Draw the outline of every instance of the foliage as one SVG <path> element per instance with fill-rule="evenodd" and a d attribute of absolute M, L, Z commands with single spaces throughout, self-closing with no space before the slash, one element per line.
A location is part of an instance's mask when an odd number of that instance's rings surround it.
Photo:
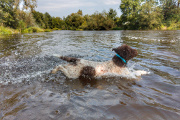
<path fill-rule="evenodd" d="M 47 29 L 51 28 L 52 30 L 52 18 L 48 12 L 47 11 L 44 15 L 45 29 Z"/>
<path fill-rule="evenodd" d="M 112 30 L 124 30 L 120 27 L 113 27 Z"/>
<path fill-rule="evenodd" d="M 35 22 L 33 17 L 31 13 L 31 12 L 26 11 L 26 12 L 22 10 L 19 9 L 19 5 L 21 1 L 24 1 L 24 7 L 32 9 L 35 7 L 35 1 L 37 0 L 1 0 L 0 3 L 0 14 L 2 17 L 0 19 L 1 25 L 8 27 L 10 27 L 16 29 L 24 29 L 24 27 L 28 27 L 36 25 L 35 24 Z"/>
<path fill-rule="evenodd" d="M 82 11 L 79 10 L 77 13 L 73 13 L 70 15 L 69 15 L 65 18 L 65 22 L 68 27 L 66 28 L 69 29 L 73 29 L 73 30 L 77 29 L 81 26 L 84 21 L 84 19 L 82 15 Z"/>
<path fill-rule="evenodd" d="M 44 32 L 44 30 L 38 27 L 30 27 L 25 29 L 20 33 L 31 33 L 40 32 Z"/>
<path fill-rule="evenodd" d="M 65 24 L 63 20 L 59 17 L 54 17 L 50 16 L 50 14 L 46 12 L 45 14 L 35 11 L 32 12 L 32 13 L 35 19 L 35 21 L 39 27 L 46 29 L 54 29 L 54 28 L 58 29 L 62 29 L 64 24 Z"/>
<path fill-rule="evenodd" d="M 15 28 L 18 26 L 18 21 L 16 17 L 16 12 L 13 7 L 14 7 L 14 5 L 15 1 L 13 0 L 2 0 L 0 1 L 0 5 L 1 15 L 2 15 L 1 20 L 3 23 L 3 25 L 10 27 Z"/>
<path fill-rule="evenodd" d="M 62 27 L 64 23 L 64 21 L 59 17 L 52 17 L 52 27 L 50 27 L 56 30 L 61 29 L 62 29 Z"/>
<path fill-rule="evenodd" d="M 163 12 L 162 13 L 164 17 L 163 21 L 168 28 L 169 29 L 175 29 L 180 28 L 179 26 L 180 20 L 180 0 L 161 0 Z"/>
<path fill-rule="evenodd" d="M 109 17 L 115 21 L 115 20 L 117 17 L 116 18 L 117 14 L 116 10 L 114 10 L 111 8 L 110 8 L 108 13 L 108 17 Z"/>
<path fill-rule="evenodd" d="M 180 21 L 176 22 L 177 21 L 171 21 L 170 25 L 167 27 L 167 30 L 179 30 L 180 28 Z"/>
<path fill-rule="evenodd" d="M 138 15 L 139 22 L 138 25 L 140 26 L 137 26 L 139 30 L 140 29 L 155 29 L 160 27 L 161 25 L 163 16 L 162 16 L 161 12 L 162 12 L 161 8 L 157 7 L 156 6 L 156 2 L 153 0 L 149 1 L 146 1 L 148 2 L 142 4 L 141 7 L 141 9 Z"/>
<path fill-rule="evenodd" d="M 114 22 L 112 18 L 110 18 L 106 12 L 98 13 L 100 12 L 96 12 L 90 16 L 87 16 L 87 21 L 83 23 L 84 24 L 80 27 L 83 29 L 88 30 L 108 30 L 110 29 L 114 26 Z"/>
<path fill-rule="evenodd" d="M 37 25 L 43 28 L 45 28 L 44 15 L 44 14 L 36 11 L 32 11 L 33 16 Z"/>
<path fill-rule="evenodd" d="M 31 12 L 27 12 L 19 10 L 17 10 L 16 13 L 17 13 L 16 17 L 18 20 L 18 24 L 16 28 L 22 30 L 29 27 L 36 26 L 35 20 Z"/>
<path fill-rule="evenodd" d="M 125 28 L 123 29 L 133 29 L 137 27 L 135 26 L 139 26 L 139 23 L 138 14 L 140 10 L 140 4 L 141 0 L 121 0 L 121 4 L 120 6 L 122 13 L 121 18 L 123 27 Z"/>
<path fill-rule="evenodd" d="M 50 29 L 44 29 L 44 32 L 52 32 L 52 30 Z"/>
<path fill-rule="evenodd" d="M 122 12 L 122 14 L 119 22 L 123 29 L 159 29 L 163 28 L 164 29 L 169 27 L 169 29 L 177 29 L 179 28 L 178 24 L 180 20 L 180 0 L 121 0 L 120 8 Z"/>
<path fill-rule="evenodd" d="M 15 9 L 19 9 L 20 3 L 23 3 L 23 9 L 27 9 L 26 10 L 30 9 L 31 11 L 34 10 L 35 7 L 37 7 L 36 0 L 13 0 L 14 2 L 14 7 Z"/>
<path fill-rule="evenodd" d="M 0 35 L 3 34 L 12 34 L 19 33 L 19 31 L 17 30 L 12 29 L 12 28 L 0 26 Z"/>
<path fill-rule="evenodd" d="M 95 13 L 91 15 L 87 15 L 83 16 L 82 10 L 78 10 L 78 12 L 77 13 L 73 13 L 69 15 L 65 18 L 63 20 L 59 17 L 52 17 L 46 12 L 45 14 L 39 13 L 41 12 L 34 11 L 32 12 L 36 22 L 39 27 L 46 29 L 53 29 L 58 30 L 56 29 L 74 30 L 107 30 L 111 29 L 115 26 L 114 23 L 115 23 L 114 20 L 118 21 L 116 16 L 117 14 L 115 10 L 111 9 L 110 9 L 109 13 L 103 12 L 102 13 L 96 12 Z"/>

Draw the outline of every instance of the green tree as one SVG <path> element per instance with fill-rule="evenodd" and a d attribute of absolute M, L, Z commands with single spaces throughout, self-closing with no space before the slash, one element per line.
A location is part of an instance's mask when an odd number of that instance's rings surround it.
<path fill-rule="evenodd" d="M 157 2 L 154 0 L 150 0 L 148 1 L 147 1 L 143 3 L 142 2 L 141 8 L 138 15 L 139 23 L 138 29 L 153 29 L 160 28 L 160 27 L 162 23 L 163 16 L 162 14 L 162 10 L 161 8 L 157 6 Z"/>
<path fill-rule="evenodd" d="M 62 29 L 64 23 L 62 19 L 59 17 L 52 17 L 52 27 L 55 28 Z"/>
<path fill-rule="evenodd" d="M 36 0 L 1 0 L 0 3 L 0 9 L 2 17 L 1 16 L 1 21 L 2 21 L 4 26 L 6 26 L 11 27 L 16 29 L 17 28 L 20 26 L 21 26 L 21 28 L 24 23 L 22 22 L 28 22 L 25 24 L 27 24 L 31 25 L 32 23 L 33 21 L 34 23 L 32 16 L 30 12 L 29 13 L 27 12 L 22 11 L 22 13 L 19 6 L 21 1 L 22 3 L 23 1 L 24 8 L 28 9 L 29 8 L 31 10 L 35 8 L 36 6 Z M 27 21 L 24 21 L 25 20 Z"/>
<path fill-rule="evenodd" d="M 0 3 L 0 8 L 2 16 L 1 21 L 3 21 L 3 24 L 6 26 L 13 27 L 11 28 L 16 28 L 18 25 L 18 21 L 16 17 L 16 13 L 13 6 L 14 6 L 14 2 L 15 4 L 14 0 L 1 0 Z"/>
<path fill-rule="evenodd" d="M 141 0 L 121 0 L 120 8 L 122 12 L 121 19 L 123 21 L 121 21 L 124 28 L 125 29 L 137 29 L 137 28 L 139 25 L 139 21 L 138 16 L 140 15 L 138 15 L 141 9 Z"/>
<path fill-rule="evenodd" d="M 163 17 L 162 13 L 162 9 L 158 3 L 158 0 L 122 0 L 121 3 L 120 7 L 123 14 L 122 13 L 121 20 L 121 25 L 122 25 L 124 29 L 157 29 L 161 27 Z"/>
<path fill-rule="evenodd" d="M 114 10 L 111 8 L 110 7 L 108 14 L 109 17 L 114 20 L 116 19 L 117 14 L 116 10 Z"/>
<path fill-rule="evenodd" d="M 82 16 L 82 10 L 79 9 L 77 13 L 78 14 Z"/>
<path fill-rule="evenodd" d="M 180 21 L 180 0 L 160 0 L 162 5 L 162 10 L 163 8 L 162 12 L 164 17 L 164 22 L 169 26 L 171 23 L 171 21 L 177 22 L 176 23 Z"/>
<path fill-rule="evenodd" d="M 46 30 L 47 29 L 52 29 L 53 28 L 52 25 L 52 18 L 48 12 L 47 11 L 44 15 L 44 21 Z"/>
<path fill-rule="evenodd" d="M 69 15 L 65 18 L 65 22 L 68 26 L 68 29 L 75 29 L 73 30 L 78 29 L 79 29 L 79 28 L 82 24 L 84 21 L 84 19 L 82 15 L 82 11 L 79 10 L 77 13 L 73 13 L 70 15 Z"/>
<path fill-rule="evenodd" d="M 32 12 L 34 19 L 35 17 L 35 20 L 38 26 L 42 28 L 45 28 L 45 25 L 44 14 L 36 11 L 35 10 Z"/>
<path fill-rule="evenodd" d="M 85 18 L 85 22 L 83 23 L 81 27 L 86 30 L 107 30 L 112 29 L 114 25 L 114 21 L 110 18 L 106 12 L 98 13 L 100 12 L 95 12 L 95 13 L 89 16 L 90 15 L 87 15 L 83 18 Z"/>
<path fill-rule="evenodd" d="M 37 7 L 37 1 L 35 0 L 13 0 L 14 2 L 15 9 L 19 9 L 20 5 L 20 3 L 23 3 L 23 9 L 27 9 L 25 10 L 30 9 L 31 11 L 34 10 L 35 7 Z"/>
<path fill-rule="evenodd" d="M 4 20 L 3 22 L 3 20 L 4 14 L 2 10 L 0 8 L 0 17 L 1 15 L 0 20 L 0 26 L 3 25 Z"/>

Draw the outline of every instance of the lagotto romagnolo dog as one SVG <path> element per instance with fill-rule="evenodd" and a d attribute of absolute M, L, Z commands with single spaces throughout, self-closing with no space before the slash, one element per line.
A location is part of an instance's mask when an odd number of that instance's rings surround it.
<path fill-rule="evenodd" d="M 51 73 L 55 73 L 59 70 L 63 72 L 68 78 L 89 77 L 91 78 L 94 77 L 100 77 L 109 73 L 111 74 L 126 75 L 130 74 L 130 72 L 126 66 L 127 62 L 134 57 L 138 55 L 138 53 L 136 49 L 132 49 L 130 46 L 126 45 L 122 45 L 122 46 L 112 49 L 112 50 L 116 52 L 116 55 L 113 56 L 112 60 L 111 60 L 104 62 L 98 62 L 81 59 L 77 58 L 61 56 L 58 56 L 59 58 L 68 62 L 69 62 L 69 64 L 61 65 L 58 66 L 51 71 Z M 147 74 L 147 72 L 145 71 L 138 70 L 137 72 L 136 70 L 136 75 L 139 76 L 143 74 Z"/>

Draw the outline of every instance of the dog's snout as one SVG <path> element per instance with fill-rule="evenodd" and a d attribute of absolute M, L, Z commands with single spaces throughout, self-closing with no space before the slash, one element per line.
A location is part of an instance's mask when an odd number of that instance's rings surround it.
<path fill-rule="evenodd" d="M 117 50 L 117 48 L 114 48 L 111 50 L 116 52 Z"/>

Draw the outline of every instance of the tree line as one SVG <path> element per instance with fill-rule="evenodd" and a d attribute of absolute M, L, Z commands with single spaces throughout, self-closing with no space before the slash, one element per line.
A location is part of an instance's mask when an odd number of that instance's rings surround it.
<path fill-rule="evenodd" d="M 120 26 L 124 29 L 167 29 L 180 29 L 180 0 L 121 0 L 121 3 L 120 8 L 122 12 L 122 14 L 120 18 Z"/>
<path fill-rule="evenodd" d="M 131 30 L 154 29 L 180 29 L 180 0 L 121 0 L 120 8 L 122 15 L 118 18 L 117 13 L 112 7 L 107 13 L 106 11 L 100 12 L 96 12 L 91 15 L 83 15 L 82 9 L 76 12 L 71 14 L 66 17 L 61 18 L 59 17 L 55 17 L 51 16 L 48 12 L 44 13 L 39 12 L 34 10 L 37 7 L 36 0 L 0 0 L 0 26 L 8 27 L 22 31 L 25 31 L 25 29 L 33 27 L 38 27 L 43 29 L 47 29 L 78 30 L 100 30 L 123 29 Z M 23 3 L 23 8 L 20 8 L 20 3 Z"/>
<path fill-rule="evenodd" d="M 32 12 L 33 16 L 34 16 L 35 20 L 38 25 L 39 26 L 46 29 L 55 29 L 72 30 L 109 30 L 115 27 L 115 20 L 118 18 L 116 17 L 117 13 L 115 10 L 111 9 L 107 12 L 104 11 L 100 13 L 98 12 L 93 13 L 95 14 L 89 15 L 85 15 L 83 16 L 82 10 L 79 10 L 75 13 L 73 13 L 62 19 L 59 17 L 51 17 L 51 15 L 50 14 L 46 12 L 45 14 L 35 11 Z"/>

